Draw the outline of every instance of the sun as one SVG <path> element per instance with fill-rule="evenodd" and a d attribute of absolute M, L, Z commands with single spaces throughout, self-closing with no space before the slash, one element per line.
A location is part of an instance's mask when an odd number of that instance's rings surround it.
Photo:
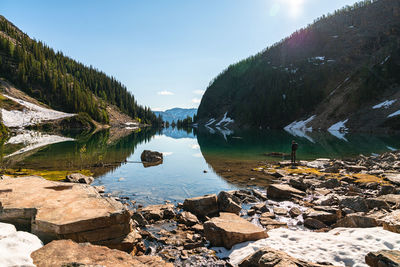
<path fill-rule="evenodd" d="M 293 18 L 296 18 L 302 13 L 305 0 L 283 0 L 287 6 L 288 8 L 288 15 Z"/>
<path fill-rule="evenodd" d="M 275 0 L 270 10 L 270 15 L 273 16 L 277 15 L 280 11 L 284 12 L 286 15 L 292 18 L 296 18 L 303 13 L 304 4 L 306 0 Z"/>

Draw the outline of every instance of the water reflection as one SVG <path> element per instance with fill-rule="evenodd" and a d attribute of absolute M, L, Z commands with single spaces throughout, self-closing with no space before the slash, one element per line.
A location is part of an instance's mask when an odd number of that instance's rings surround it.
<path fill-rule="evenodd" d="M 158 132 L 154 129 L 149 128 L 140 131 L 134 132 L 123 129 L 115 129 L 102 131 L 89 135 L 78 136 L 74 134 L 70 134 L 75 138 L 73 141 L 69 140 L 65 142 L 48 145 L 31 150 L 26 153 L 21 153 L 11 157 L 7 157 L 8 152 L 14 150 L 6 145 L 3 149 L 6 155 L 2 160 L 2 166 L 9 168 L 20 168 L 40 170 L 72 170 L 87 169 L 92 171 L 96 177 L 114 170 L 122 165 L 126 163 L 127 158 L 134 153 L 137 145 L 143 142 L 148 142 Z"/>
<path fill-rule="evenodd" d="M 186 198 L 247 186 L 266 186 L 271 180 L 266 174 L 251 171 L 252 168 L 259 166 L 267 160 L 275 161 L 283 159 L 266 156 L 274 151 L 289 155 L 291 140 L 295 139 L 299 144 L 298 159 L 311 159 L 325 157 L 345 158 L 364 154 L 379 153 L 400 148 L 400 136 L 357 134 L 346 134 L 346 142 L 328 133 L 306 132 L 311 141 L 305 137 L 292 135 L 286 131 L 232 130 L 218 128 L 180 129 L 170 127 L 161 131 L 149 128 L 136 132 L 115 129 L 103 131 L 90 135 L 78 135 L 70 133 L 68 137 L 76 140 L 49 145 L 3 159 L 3 167 L 42 170 L 67 170 L 90 169 L 96 177 L 95 185 L 105 185 L 108 193 L 129 196 L 143 204 L 152 204 L 161 203 L 165 200 L 182 201 Z M 163 164 L 145 169 L 140 162 L 140 156 L 143 150 L 150 150 L 162 152 L 164 156 Z M 10 146 L 0 146 L 0 151 L 8 155 L 22 148 L 17 143 Z"/>

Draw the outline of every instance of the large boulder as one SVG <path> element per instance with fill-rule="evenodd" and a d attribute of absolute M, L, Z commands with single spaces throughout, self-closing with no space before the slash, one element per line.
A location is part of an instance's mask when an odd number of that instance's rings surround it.
<path fill-rule="evenodd" d="M 206 237 L 210 242 L 213 246 L 222 246 L 229 249 L 235 244 L 247 241 L 253 241 L 268 237 L 267 233 L 263 229 L 232 213 L 220 213 L 220 216 L 212 219 L 204 223 L 204 232 Z"/>
<path fill-rule="evenodd" d="M 144 167 L 149 167 L 158 165 L 163 163 L 163 154 L 159 152 L 147 150 L 144 150 L 141 155 L 141 160 L 143 164 Z"/>
<path fill-rule="evenodd" d="M 159 256 L 142 256 L 136 257 L 122 251 L 106 248 L 108 247 L 93 245 L 86 243 L 79 244 L 69 240 L 59 240 L 57 241 L 53 241 L 40 249 L 35 251 L 31 255 L 33 261 L 36 266 L 45 267 L 86 266 L 99 266 L 112 267 L 116 266 L 123 267 L 129 267 L 133 266 L 142 267 L 148 266 L 157 267 L 172 267 L 172 263 L 165 263 Z"/>
<path fill-rule="evenodd" d="M 89 176 L 86 176 L 80 173 L 72 173 L 67 175 L 65 181 L 67 182 L 76 183 L 91 184 L 94 180 L 94 178 Z"/>
<path fill-rule="evenodd" d="M 299 267 L 297 266 L 306 267 L 321 267 L 322 265 L 297 259 L 291 256 L 284 252 L 280 251 L 267 247 L 261 249 L 250 255 L 241 261 L 238 266 L 241 267 Z M 324 265 L 325 267 L 329 267 L 331 265 Z"/>
<path fill-rule="evenodd" d="M 132 231 L 131 215 L 122 204 L 111 198 L 103 198 L 92 185 L 80 184 L 49 181 L 39 177 L 25 177 L 0 181 L 0 207 L 0 221 L 16 225 L 18 229 L 30 231 L 39 237 L 45 243 L 55 239 L 71 239 L 77 242 L 88 242 L 114 246 L 118 240 L 124 240 Z M 130 248 L 134 247 L 133 243 Z"/>
<path fill-rule="evenodd" d="M 220 212 L 227 212 L 232 213 L 239 214 L 242 208 L 241 209 L 240 203 L 240 199 L 232 194 L 229 193 L 224 191 L 221 191 L 218 195 L 217 199 L 218 207 Z"/>
<path fill-rule="evenodd" d="M 267 191 L 267 196 L 272 199 L 281 200 L 289 200 L 294 197 L 303 196 L 306 194 L 304 192 L 294 188 L 289 185 L 285 184 L 272 184 L 268 186 Z"/>
<path fill-rule="evenodd" d="M 372 252 L 368 253 L 365 257 L 365 262 L 371 267 L 389 267 L 400 266 L 400 251 L 396 250 L 380 250 L 382 251 Z"/>
<path fill-rule="evenodd" d="M 191 212 L 197 216 L 205 217 L 206 216 L 212 216 L 218 214 L 218 210 L 217 196 L 214 194 L 210 194 L 212 195 L 207 195 L 193 198 L 185 199 L 184 203 L 183 204 L 183 209 Z"/>

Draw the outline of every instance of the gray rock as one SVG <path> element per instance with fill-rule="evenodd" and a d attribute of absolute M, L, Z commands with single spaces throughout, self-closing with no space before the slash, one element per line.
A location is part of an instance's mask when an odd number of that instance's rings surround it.
<path fill-rule="evenodd" d="M 340 180 L 339 182 L 337 179 L 330 179 L 328 180 L 323 182 L 318 186 L 321 187 L 331 189 L 333 189 L 341 186 Z"/>
<path fill-rule="evenodd" d="M 357 196 L 352 196 L 348 197 L 342 197 L 340 200 L 340 206 L 343 207 L 349 208 L 357 212 L 366 212 L 369 210 L 365 199 L 361 197 Z"/>

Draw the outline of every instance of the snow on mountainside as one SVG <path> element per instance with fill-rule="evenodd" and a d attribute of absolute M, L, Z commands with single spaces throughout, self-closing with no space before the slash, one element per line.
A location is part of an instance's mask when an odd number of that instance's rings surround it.
<path fill-rule="evenodd" d="M 168 121 L 170 123 L 173 121 L 182 120 L 187 118 L 187 116 L 192 117 L 193 117 L 193 115 L 197 114 L 197 109 L 193 108 L 191 109 L 177 108 L 173 108 L 165 111 L 155 111 L 156 116 L 161 115 L 164 121 Z"/>

